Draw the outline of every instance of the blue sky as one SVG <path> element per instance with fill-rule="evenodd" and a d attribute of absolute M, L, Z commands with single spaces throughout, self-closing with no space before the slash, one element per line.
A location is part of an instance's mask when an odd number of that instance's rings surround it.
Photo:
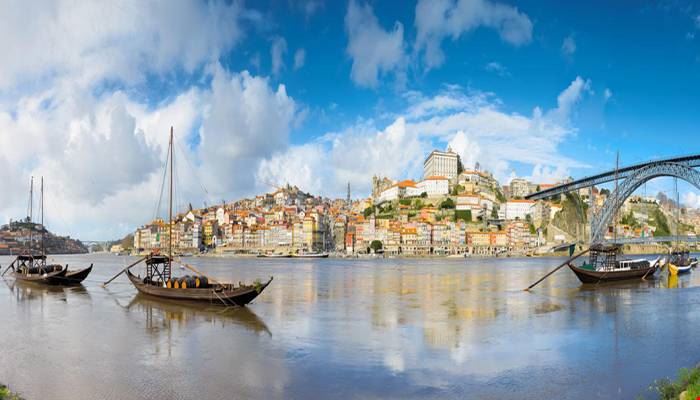
<path fill-rule="evenodd" d="M 454 147 L 468 164 L 479 162 L 505 183 L 515 174 L 544 182 L 568 176 L 580 177 L 613 167 L 617 150 L 623 164 L 699 151 L 695 141 L 699 118 L 696 112 L 700 79 L 700 6 L 689 2 L 567 2 L 467 0 L 400 2 L 355 0 L 351 1 L 134 1 L 79 4 L 49 0 L 17 4 L 0 10 L 0 43 L 7 53 L 0 70 L 0 176 L 12 190 L 0 194 L 0 217 L 5 220 L 22 216 L 27 205 L 24 190 L 31 175 L 47 178 L 48 215 L 54 229 L 89 239 L 116 237 L 153 217 L 169 127 L 173 124 L 184 160 L 178 174 L 180 202 L 198 205 L 249 196 L 288 182 L 315 193 L 342 197 L 349 181 L 357 196 L 367 195 L 373 174 L 397 178 L 420 178 L 423 156 L 433 148 Z M 700 207 L 696 189 L 681 183 L 681 195 L 687 204 Z M 648 184 L 647 192 L 672 189 L 672 181 L 662 179 Z"/>

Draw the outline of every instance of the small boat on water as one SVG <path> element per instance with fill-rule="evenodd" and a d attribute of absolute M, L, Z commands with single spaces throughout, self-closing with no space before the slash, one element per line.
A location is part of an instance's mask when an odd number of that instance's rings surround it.
<path fill-rule="evenodd" d="M 290 254 L 284 254 L 274 253 L 268 254 L 262 253 L 257 255 L 258 258 L 290 258 L 293 256 Z"/>
<path fill-rule="evenodd" d="M 152 296 L 175 300 L 180 300 L 218 304 L 229 306 L 243 306 L 254 300 L 272 281 L 272 277 L 265 283 L 257 282 L 251 285 L 212 282 L 204 275 L 186 276 L 175 278 L 169 276 L 170 266 L 172 261 L 168 256 L 152 254 L 145 258 L 147 272 L 145 277 L 134 275 L 128 268 L 126 271 L 128 278 L 140 293 Z"/>
<path fill-rule="evenodd" d="M 8 270 L 12 270 L 12 275 L 16 280 L 49 285 L 61 285 L 68 286 L 81 284 L 87 277 L 92 270 L 93 265 L 83 269 L 75 270 L 69 270 L 67 265 L 63 266 L 59 264 L 47 264 L 47 257 L 44 248 L 44 238 L 45 228 L 43 222 L 43 177 L 41 183 L 41 254 L 35 254 L 27 250 L 17 256 L 1 275 L 5 275 Z M 30 184 L 30 211 L 32 207 L 33 195 L 33 177 Z M 32 249 L 32 241 L 30 233 L 29 248 Z M 32 219 L 30 214 L 27 220 L 30 224 Z M 30 227 L 30 232 L 33 228 Z"/>
<path fill-rule="evenodd" d="M 669 258 L 667 265 L 669 269 L 669 273 L 673 275 L 684 274 L 690 272 L 692 268 L 696 267 L 699 261 L 695 258 L 691 258 L 688 251 L 686 250 L 684 251 L 676 251 L 672 252 Z"/>
<path fill-rule="evenodd" d="M 328 258 L 330 254 L 326 253 L 317 253 L 313 252 L 315 253 L 305 253 L 295 254 L 291 256 L 294 258 Z"/>
<path fill-rule="evenodd" d="M 192 266 L 181 262 L 180 265 L 192 271 L 197 275 L 176 277 L 172 277 L 173 255 L 172 231 L 173 225 L 173 153 L 174 149 L 173 132 L 171 127 L 168 151 L 170 186 L 169 194 L 168 255 L 162 255 L 157 252 L 152 252 L 128 266 L 109 280 L 103 286 L 108 284 L 122 273 L 126 273 L 129 280 L 140 293 L 159 298 L 172 300 L 202 302 L 227 306 L 244 306 L 254 300 L 272 281 L 272 276 L 267 282 L 263 283 L 259 280 L 250 285 L 220 282 L 205 275 Z M 143 262 L 145 266 L 145 272 L 144 276 L 134 274 L 131 269 Z"/>
<path fill-rule="evenodd" d="M 590 249 L 589 260 L 578 267 L 569 261 L 568 267 L 573 271 L 582 283 L 597 283 L 635 279 L 643 279 L 654 275 L 659 266 L 659 258 L 652 260 L 648 260 L 643 258 L 635 259 L 618 259 L 621 254 L 621 247 L 616 245 L 593 245 Z"/>

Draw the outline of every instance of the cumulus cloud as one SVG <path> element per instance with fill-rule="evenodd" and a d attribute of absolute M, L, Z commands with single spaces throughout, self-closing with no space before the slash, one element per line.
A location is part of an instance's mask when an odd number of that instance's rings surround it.
<path fill-rule="evenodd" d="M 488 93 L 466 93 L 458 87 L 449 87 L 430 98 L 418 93 L 411 93 L 406 97 L 409 102 L 404 111 L 398 114 L 386 128 L 376 128 L 374 121 L 362 121 L 342 131 L 328 134 L 312 146 L 295 146 L 274 155 L 262 163 L 257 175 L 259 179 L 320 187 L 324 195 L 337 195 L 341 192 L 348 181 L 358 192 L 369 191 L 371 175 L 375 174 L 397 179 L 410 178 L 419 179 L 422 175 L 422 163 L 425 156 L 433 147 L 444 148 L 449 146 L 461 156 L 467 168 L 471 168 L 476 162 L 495 173 L 499 179 L 506 179 L 515 164 L 532 167 L 531 178 L 541 182 L 550 182 L 567 176 L 571 168 L 583 168 L 587 165 L 562 155 L 557 147 L 577 130 L 571 126 L 570 119 L 574 107 L 589 90 L 590 82 L 578 77 L 559 94 L 556 108 L 544 111 L 536 107 L 530 116 L 503 111 L 501 101 Z M 296 175 L 285 169 L 283 165 L 293 165 L 295 170 L 305 171 L 316 170 L 322 181 L 312 180 L 304 173 Z"/>
<path fill-rule="evenodd" d="M 352 60 L 351 79 L 359 86 L 374 88 L 379 84 L 378 77 L 392 73 L 401 74 L 406 62 L 404 52 L 403 25 L 397 21 L 391 31 L 386 31 L 380 24 L 369 4 L 360 5 L 354 0 L 350 0 L 345 18 L 345 28 L 348 35 L 348 43 L 346 51 Z"/>
<path fill-rule="evenodd" d="M 301 48 L 297 49 L 294 55 L 294 69 L 297 70 L 303 67 L 305 63 L 306 54 L 305 49 Z"/>
<path fill-rule="evenodd" d="M 484 27 L 496 30 L 500 36 L 502 40 L 512 45 L 518 46 L 529 43 L 532 37 L 532 23 L 527 15 L 512 6 L 489 0 L 419 0 L 416 6 L 415 17 L 416 34 L 415 51 L 424 53 L 424 62 L 427 68 L 439 67 L 444 61 L 444 54 L 441 47 L 442 42 L 446 37 L 457 41 L 462 35 L 480 27 Z"/>
<path fill-rule="evenodd" d="M 576 51 L 577 47 L 576 48 L 576 43 L 572 35 L 570 35 L 565 38 L 564 39 L 562 44 L 561 49 L 563 55 L 569 57 L 573 56 Z"/>
<path fill-rule="evenodd" d="M 0 9 L 0 46 L 3 50 L 3 61 L 0 65 L 0 88 L 10 89 L 61 76 L 68 76 L 87 85 L 106 79 L 116 79 L 130 83 L 141 82 L 148 73 L 164 74 L 177 66 L 191 72 L 202 64 L 214 61 L 240 41 L 243 35 L 241 22 L 254 17 L 253 13 L 244 9 L 239 1 L 230 2 L 216 1 L 202 3 L 191 1 L 167 2 L 129 0 L 121 2 L 100 1 L 86 2 L 40 0 L 32 2 L 12 1 Z"/>
<path fill-rule="evenodd" d="M 169 101 L 154 107 L 129 99 L 125 93 L 119 91 L 99 96 L 90 91 L 73 86 L 21 98 L 12 113 L 0 111 L 0 177 L 11 189 L 0 194 L 0 216 L 5 220 L 24 216 L 25 188 L 30 175 L 47 177 L 47 216 L 52 229 L 90 239 L 117 237 L 154 217 L 161 181 L 169 128 L 174 125 L 176 136 L 176 179 L 178 183 L 176 203 L 181 209 L 189 202 L 201 206 L 203 201 L 213 202 L 251 194 L 263 188 L 253 177 L 261 161 L 288 147 L 288 135 L 297 115 L 296 102 L 287 95 L 284 85 L 273 87 L 266 78 L 253 76 L 247 72 L 231 73 L 217 64 L 208 70 L 208 85 L 188 89 Z"/>

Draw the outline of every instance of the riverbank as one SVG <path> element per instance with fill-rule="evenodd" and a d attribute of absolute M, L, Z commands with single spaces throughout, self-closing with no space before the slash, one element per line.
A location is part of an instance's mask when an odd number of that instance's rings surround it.
<path fill-rule="evenodd" d="M 700 397 L 700 363 L 692 368 L 682 368 L 678 374 L 678 378 L 674 381 L 668 378 L 664 378 L 655 382 L 650 388 L 658 395 L 660 400 L 691 400 Z"/>
<path fill-rule="evenodd" d="M 21 397 L 9 391 L 11 390 L 4 385 L 0 384 L 0 400 L 23 400 Z"/>

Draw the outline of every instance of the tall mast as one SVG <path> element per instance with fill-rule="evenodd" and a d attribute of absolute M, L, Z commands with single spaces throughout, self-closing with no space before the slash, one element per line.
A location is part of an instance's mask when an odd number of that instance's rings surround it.
<path fill-rule="evenodd" d="M 31 224 L 33 220 L 33 177 L 32 175 L 30 182 L 30 188 L 29 209 L 29 222 L 30 226 L 29 233 L 29 250 L 30 254 L 33 254 L 32 249 L 33 245 L 32 240 L 33 228 Z"/>
<path fill-rule="evenodd" d="M 41 210 L 41 237 L 42 255 L 46 254 L 45 253 L 44 236 L 45 229 L 44 228 L 44 194 L 43 175 L 41 178 L 41 204 L 40 202 Z"/>
<path fill-rule="evenodd" d="M 173 189 L 173 128 L 171 125 L 169 149 L 170 153 L 170 176 L 169 211 L 169 263 L 173 262 L 172 261 L 172 211 Z"/>

